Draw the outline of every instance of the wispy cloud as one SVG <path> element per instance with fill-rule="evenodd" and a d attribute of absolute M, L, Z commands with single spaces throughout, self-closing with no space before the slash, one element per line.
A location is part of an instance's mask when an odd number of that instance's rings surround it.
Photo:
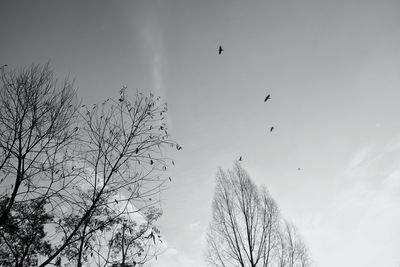
<path fill-rule="evenodd" d="M 153 87 L 152 90 L 158 95 L 164 96 L 165 85 L 163 73 L 165 61 L 164 52 L 165 43 L 164 38 L 164 32 L 162 24 L 157 15 L 154 11 L 148 10 L 143 18 L 141 28 L 141 34 L 145 41 L 147 46 L 150 50 L 150 59 L 152 70 Z"/>
<path fill-rule="evenodd" d="M 305 233 L 310 241 L 311 250 L 320 257 L 315 260 L 320 266 L 358 266 L 362 267 L 385 266 L 400 266 L 400 256 L 398 256 L 398 242 L 400 242 L 400 230 L 398 226 L 400 218 L 400 142 L 390 142 L 391 145 L 386 145 L 378 147 L 367 146 L 358 152 L 349 163 L 347 168 L 338 179 L 339 183 L 337 193 L 326 211 L 321 214 L 308 215 L 302 222 L 302 228 L 306 230 Z M 323 262 L 324 259 L 330 259 L 330 262 Z"/>
<path fill-rule="evenodd" d="M 356 168 L 369 158 L 371 155 L 372 150 L 372 146 L 370 145 L 369 145 L 357 152 L 351 161 L 348 169 L 352 170 L 352 169 Z"/>

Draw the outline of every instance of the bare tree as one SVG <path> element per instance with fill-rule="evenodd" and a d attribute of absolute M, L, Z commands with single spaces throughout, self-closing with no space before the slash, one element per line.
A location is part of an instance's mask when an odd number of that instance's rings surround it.
<path fill-rule="evenodd" d="M 263 215 L 262 219 L 264 223 L 263 225 L 265 228 L 266 237 L 265 238 L 265 245 L 263 246 L 262 257 L 262 262 L 261 266 L 266 267 L 271 266 L 274 261 L 273 256 L 274 258 L 274 251 L 276 251 L 279 241 L 279 224 L 280 216 L 278 206 L 273 198 L 269 194 L 266 187 L 264 185 L 261 189 L 262 203 L 261 201 Z"/>
<path fill-rule="evenodd" d="M 288 245 L 283 231 L 280 231 L 279 234 L 279 244 L 277 254 L 277 260 L 278 264 L 276 264 L 280 267 L 284 267 L 289 266 L 289 258 L 288 253 L 289 255 L 289 250 L 287 246 Z"/>
<path fill-rule="evenodd" d="M 47 63 L 45 66 L 36 65 L 17 71 L 7 71 L 3 68 L 0 77 L 1 85 L 0 102 L 0 199 L 3 203 L 0 216 L 0 228 L 5 224 L 14 204 L 18 202 L 39 199 L 46 201 L 51 197 L 56 195 L 66 174 L 61 171 L 63 164 L 68 161 L 63 152 L 73 139 L 74 133 L 71 127 L 76 121 L 76 98 L 72 83 L 67 79 L 59 85 L 53 75 L 53 71 Z"/>
<path fill-rule="evenodd" d="M 125 214 L 114 219 L 98 231 L 92 231 L 99 225 L 104 224 L 105 218 L 100 214 L 105 213 L 116 215 L 116 213 L 111 210 L 100 209 L 97 213 L 91 220 L 86 222 L 79 233 L 79 241 L 71 244 L 61 253 L 71 265 L 76 266 L 82 266 L 83 263 L 88 264 L 93 264 L 97 266 L 108 266 L 114 262 L 118 262 L 122 264 L 132 263 L 139 264 L 143 264 L 148 261 L 157 256 L 161 249 L 157 247 L 162 243 L 159 229 L 154 224 L 157 219 L 161 216 L 162 211 L 154 207 L 150 207 L 143 214 L 135 213 L 133 217 L 132 214 Z M 76 217 L 71 220 L 67 220 L 64 226 L 65 228 L 76 225 Z"/>
<path fill-rule="evenodd" d="M 303 240 L 300 240 L 298 244 L 298 266 L 301 267 L 307 267 L 312 266 L 312 261 L 308 247 L 306 245 Z"/>
<path fill-rule="evenodd" d="M 2 68 L 0 75 L 0 224 L 1 260 L 11 260 L 15 266 L 24 266 L 31 263 L 38 253 L 45 254 L 51 254 L 52 245 L 48 242 L 44 226 L 52 221 L 54 217 L 50 210 L 51 204 L 65 188 L 64 184 L 69 174 L 63 167 L 71 160 L 65 153 L 75 136 L 74 126 L 77 117 L 76 100 L 76 94 L 71 81 L 67 79 L 60 83 L 55 79 L 53 71 L 48 63 L 44 65 L 34 65 L 18 70 L 10 70 Z"/>
<path fill-rule="evenodd" d="M 249 177 L 242 167 L 236 162 L 233 170 L 224 171 L 220 168 L 217 175 L 217 184 L 213 202 L 213 213 L 207 236 L 207 261 L 212 266 L 240 266 L 245 267 L 249 266 L 253 267 L 258 266 L 271 266 L 272 251 L 275 246 L 275 242 L 278 218 L 278 209 L 275 203 L 265 189 L 259 190 Z"/>
<path fill-rule="evenodd" d="M 87 220 L 85 220 L 81 228 L 76 234 L 76 242 L 73 242 L 67 246 L 65 248 L 60 254 L 69 262 L 73 264 L 73 266 L 82 266 L 82 264 L 88 262 L 89 256 L 93 256 L 93 252 L 95 249 L 95 243 L 98 230 L 101 232 L 107 232 L 111 230 L 111 225 L 104 226 L 99 229 L 99 225 L 103 225 L 103 221 L 111 220 L 115 214 L 112 210 L 106 207 L 102 207 L 97 209 L 93 213 Z M 80 214 L 70 213 L 69 216 L 64 217 L 60 222 L 56 230 L 58 231 L 67 232 L 73 231 L 77 224 L 81 218 Z"/>
<path fill-rule="evenodd" d="M 304 267 L 311 266 L 311 260 L 308 249 L 301 237 L 297 229 L 294 225 L 290 223 L 285 220 L 282 224 L 283 224 L 281 229 L 279 243 L 279 253 L 278 251 L 279 258 L 278 262 L 280 267 Z"/>
<path fill-rule="evenodd" d="M 93 240 L 97 233 L 108 230 L 118 219 L 133 213 L 144 213 L 156 203 L 158 194 L 162 191 L 167 180 L 161 177 L 172 161 L 165 154 L 166 148 L 173 147 L 180 151 L 180 146 L 170 140 L 164 120 L 168 107 L 152 94 L 146 95 L 137 92 L 132 101 L 127 98 L 123 87 L 117 100 L 109 99 L 90 107 L 83 105 L 79 109 L 72 83 L 66 79 L 63 83 L 58 83 L 49 64 L 37 65 L 16 71 L 1 70 L 0 113 L 0 231 L 5 234 L 0 235 L 0 242 L 6 242 L 6 233 L 14 226 L 29 233 L 35 232 L 35 226 L 41 235 L 31 238 L 29 242 L 39 248 L 41 241 L 46 250 L 24 250 L 23 246 L 8 246 L 0 248 L 13 249 L 16 255 L 25 255 L 24 259 L 32 259 L 30 253 L 41 253 L 40 266 L 56 263 L 60 265 L 60 256 L 74 255 L 77 265 L 81 266 L 88 254 L 92 249 Z M 22 244 L 28 237 L 22 236 L 15 244 Z M 41 222 L 36 225 L 25 223 L 36 220 Z M 40 232 L 41 226 L 45 226 L 46 231 Z M 115 202 L 120 206 L 117 210 L 114 206 Z"/>
<path fill-rule="evenodd" d="M 142 265 L 155 257 L 156 258 L 161 249 L 159 246 L 162 242 L 159 229 L 154 224 L 157 219 L 161 216 L 161 209 L 151 208 L 140 218 L 135 219 L 124 217 L 119 219 L 114 230 L 112 235 L 109 236 L 107 243 L 111 253 L 111 258 L 113 262 L 117 262 L 123 265 L 130 263 Z"/>
<path fill-rule="evenodd" d="M 160 177 L 172 161 L 163 154 L 168 146 L 180 148 L 176 143 L 170 140 L 164 120 L 164 115 L 167 110 L 166 104 L 159 104 L 160 98 L 156 98 L 151 94 L 147 96 L 140 93 L 136 94 L 132 102 L 127 98 L 124 87 L 120 92 L 119 100 L 108 99 L 101 103 L 83 109 L 77 142 L 71 152 L 76 162 L 69 167 L 71 172 L 75 172 L 76 176 L 70 181 L 68 194 L 62 195 L 61 202 L 57 203 L 58 210 L 56 217 L 62 220 L 57 226 L 59 235 L 54 240 L 61 241 L 51 256 L 40 265 L 45 266 L 54 260 L 62 251 L 78 242 L 80 243 L 77 266 L 81 266 L 82 262 L 83 249 L 95 232 L 99 232 L 123 216 L 134 213 L 143 212 L 157 202 L 157 195 L 162 191 L 166 179 Z M 98 211 L 103 209 L 107 211 L 114 211 L 107 214 L 97 215 Z M 72 217 L 73 224 L 70 220 L 67 228 L 63 225 Z M 120 207 L 116 210 L 111 207 L 116 204 Z"/>
<path fill-rule="evenodd" d="M 270 266 L 289 267 L 309 267 L 311 262 L 308 250 L 294 225 L 288 223 L 281 218 L 277 204 L 267 191 L 266 187 L 258 188 L 251 180 L 248 175 L 238 162 L 235 162 L 233 170 L 224 171 L 220 168 L 217 174 L 217 183 L 213 203 L 212 221 L 208 229 L 206 255 L 207 262 L 212 266 L 230 266 L 253 267 L 259 266 L 266 267 Z"/>

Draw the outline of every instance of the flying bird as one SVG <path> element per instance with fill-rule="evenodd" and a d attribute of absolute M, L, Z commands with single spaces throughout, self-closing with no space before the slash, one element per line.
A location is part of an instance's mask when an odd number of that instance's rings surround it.
<path fill-rule="evenodd" d="M 220 56 L 220 53 L 221 55 L 224 50 L 222 47 L 223 46 L 219 46 L 218 52 Z"/>
<path fill-rule="evenodd" d="M 270 132 L 272 132 L 275 128 L 273 126 L 270 128 Z"/>
<path fill-rule="evenodd" d="M 176 145 L 177 150 L 181 150 L 183 148 L 177 144 Z"/>
<path fill-rule="evenodd" d="M 172 180 L 170 176 L 169 179 L 170 183 Z"/>
<path fill-rule="evenodd" d="M 264 100 L 264 102 L 267 102 L 270 98 L 271 100 L 270 94 L 268 94 Z"/>
<path fill-rule="evenodd" d="M 115 200 L 115 201 L 118 205 L 118 200 L 116 199 Z"/>
<path fill-rule="evenodd" d="M 151 160 L 150 163 L 152 166 L 154 164 L 153 160 Z"/>
<path fill-rule="evenodd" d="M 242 161 L 242 156 L 240 156 L 239 159 L 239 161 Z"/>

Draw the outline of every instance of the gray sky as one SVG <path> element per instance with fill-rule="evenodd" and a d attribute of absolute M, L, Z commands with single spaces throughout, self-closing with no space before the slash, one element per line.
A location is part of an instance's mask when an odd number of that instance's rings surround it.
<path fill-rule="evenodd" d="M 257 184 L 265 184 L 280 206 L 284 216 L 298 226 L 318 267 L 342 267 L 399 266 L 400 218 L 400 1 L 307 0 L 231 1 L 216 0 L 110 1 L 10 1 L 0 0 L 0 63 L 14 68 L 50 60 L 58 74 L 74 77 L 83 101 L 93 103 L 109 97 L 116 97 L 122 85 L 128 85 L 128 91 L 151 90 L 162 96 L 169 104 L 169 122 L 172 135 L 183 147 L 182 153 L 173 154 L 177 166 L 168 173 L 174 180 L 162 197 L 164 214 L 159 224 L 169 247 L 153 266 L 202 266 L 203 237 L 210 218 L 215 175 L 218 166 L 230 167 L 235 159 L 243 155 L 243 164 Z M 267 105 L 262 101 L 269 92 L 272 99 Z M 221 43 L 225 52 L 218 57 L 217 49 Z M 272 124 L 276 130 L 271 133 L 267 132 Z"/>

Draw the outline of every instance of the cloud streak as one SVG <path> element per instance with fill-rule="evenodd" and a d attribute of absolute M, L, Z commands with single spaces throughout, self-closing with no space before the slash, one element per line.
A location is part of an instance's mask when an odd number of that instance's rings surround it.
<path fill-rule="evenodd" d="M 320 266 L 361 266 L 365 267 L 382 266 L 400 266 L 400 256 L 398 256 L 398 242 L 400 238 L 400 230 L 397 225 L 400 220 L 400 167 L 398 163 L 400 159 L 400 142 L 390 142 L 391 145 L 377 146 L 367 146 L 359 151 L 349 163 L 348 167 L 338 178 L 338 193 L 331 202 L 331 206 L 321 214 L 308 215 L 302 222 L 302 226 L 310 243 L 311 250 L 319 257 L 315 259 Z M 326 259 L 331 259 L 327 263 Z"/>

